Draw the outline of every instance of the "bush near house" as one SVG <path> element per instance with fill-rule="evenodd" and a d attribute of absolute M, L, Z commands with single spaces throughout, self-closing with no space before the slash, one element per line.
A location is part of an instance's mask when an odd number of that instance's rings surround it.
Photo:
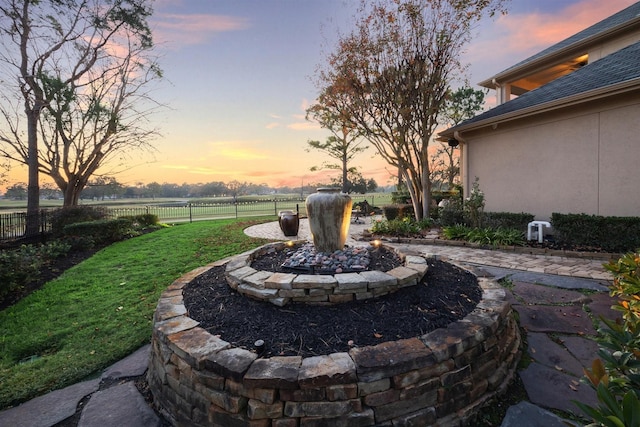
<path fill-rule="evenodd" d="M 622 253 L 634 250 L 640 246 L 640 217 L 610 217 L 582 214 L 567 214 L 553 213 L 551 220 L 554 232 L 554 237 L 557 243 L 573 247 L 599 248 L 607 252 Z"/>

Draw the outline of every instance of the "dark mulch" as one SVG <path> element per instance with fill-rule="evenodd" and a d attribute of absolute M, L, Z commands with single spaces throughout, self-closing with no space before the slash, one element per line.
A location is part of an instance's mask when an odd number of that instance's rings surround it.
<path fill-rule="evenodd" d="M 474 275 L 445 262 L 430 260 L 428 274 L 419 285 L 402 289 L 392 294 L 369 300 L 355 301 L 332 306 L 291 303 L 281 308 L 267 302 L 253 300 L 241 295 L 229 288 L 224 277 L 224 267 L 216 267 L 197 277 L 184 288 L 183 297 L 190 317 L 200 322 L 200 326 L 238 347 L 253 349 L 255 341 L 262 340 L 266 343 L 264 356 L 289 355 L 313 356 L 347 351 L 353 346 L 366 346 L 388 341 L 416 337 L 460 319 L 474 309 L 481 297 L 481 291 Z M 275 271 L 279 265 L 278 255 L 266 254 L 251 265 L 267 266 L 266 270 Z M 383 257 L 374 261 L 379 266 L 396 265 Z"/>

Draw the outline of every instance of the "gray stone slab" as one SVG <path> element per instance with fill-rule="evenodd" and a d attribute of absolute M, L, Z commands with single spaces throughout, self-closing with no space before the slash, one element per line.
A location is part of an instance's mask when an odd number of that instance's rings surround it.
<path fill-rule="evenodd" d="M 585 295 L 577 291 L 564 289 L 546 285 L 534 284 L 526 282 L 514 282 L 512 291 L 517 299 L 527 304 L 585 304 L 589 299 Z"/>
<path fill-rule="evenodd" d="M 57 390 L 33 399 L 18 406 L 0 412 L 0 426 L 8 426 L 49 427 L 74 415 L 76 411 L 78 403 L 86 396 L 97 391 L 100 383 L 100 378 L 88 381 L 78 383 L 63 389 Z"/>
<path fill-rule="evenodd" d="M 599 320 L 600 316 L 610 320 L 619 319 L 623 318 L 622 317 L 621 312 L 612 309 L 611 306 L 617 302 L 616 298 L 612 297 L 607 293 L 598 293 L 590 296 L 592 302 L 589 303 L 589 307 L 594 317 Z"/>
<path fill-rule="evenodd" d="M 588 315 L 583 311 L 581 306 L 537 306 L 513 305 L 514 310 L 518 312 L 520 321 L 520 325 L 530 332 L 554 332 L 568 334 L 578 334 L 595 335 L 596 332 Z"/>
<path fill-rule="evenodd" d="M 159 418 L 146 402 L 135 386 L 133 382 L 127 382 L 122 384 L 97 392 L 92 396 L 83 411 L 78 423 L 78 427 L 144 427 L 161 426 L 161 422 Z"/>
<path fill-rule="evenodd" d="M 102 379 L 116 379 L 140 376 L 144 374 L 148 368 L 150 349 L 150 344 L 147 344 L 125 358 L 118 362 L 117 362 L 105 370 L 102 375 Z"/>
<path fill-rule="evenodd" d="M 579 377 L 583 375 L 583 365 L 564 347 L 550 339 L 546 334 L 540 333 L 528 333 L 527 338 L 528 347 L 527 350 L 529 354 L 535 361 L 548 367 L 566 372 Z"/>
<path fill-rule="evenodd" d="M 519 372 L 530 401 L 536 405 L 540 405 L 546 408 L 556 409 L 577 414 L 584 415 L 572 401 L 578 401 L 595 407 L 598 403 L 595 392 L 592 388 L 587 385 L 580 382 L 580 378 L 566 374 L 555 369 L 544 366 L 535 362 L 530 364 L 527 368 Z"/>
<path fill-rule="evenodd" d="M 508 409 L 500 427 L 562 427 L 573 426 L 577 427 L 579 425 L 561 418 L 549 411 L 525 401 L 512 406 Z"/>
<path fill-rule="evenodd" d="M 587 338 L 576 336 L 559 336 L 559 339 L 562 340 L 563 344 L 584 367 L 591 368 L 593 360 L 598 358 L 599 345 L 594 341 Z"/>
<path fill-rule="evenodd" d="M 587 289 L 599 291 L 607 291 L 608 289 L 605 283 L 597 280 L 575 277 L 541 273 L 530 272 L 526 271 L 487 266 L 482 266 L 481 269 L 494 276 L 495 280 L 499 280 L 506 277 L 513 281 L 518 281 L 532 283 L 539 283 L 545 285 L 568 289 Z"/>

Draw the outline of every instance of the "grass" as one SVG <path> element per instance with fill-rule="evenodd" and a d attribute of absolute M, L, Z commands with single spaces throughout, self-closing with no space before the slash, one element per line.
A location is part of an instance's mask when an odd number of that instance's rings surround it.
<path fill-rule="evenodd" d="M 247 226 L 265 219 L 248 222 L 236 220 L 205 221 L 175 226 L 111 245 L 74 267 L 15 305 L 0 312 L 0 408 L 6 408 L 55 389 L 61 388 L 93 375 L 150 341 L 152 317 L 160 294 L 174 280 L 194 268 L 263 244 L 266 240 L 248 237 L 241 231 Z"/>

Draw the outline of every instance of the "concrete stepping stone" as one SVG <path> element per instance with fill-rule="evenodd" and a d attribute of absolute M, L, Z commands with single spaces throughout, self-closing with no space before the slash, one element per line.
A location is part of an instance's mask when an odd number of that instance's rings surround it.
<path fill-rule="evenodd" d="M 568 290 L 544 285 L 540 285 L 523 282 L 515 282 L 514 287 L 512 291 L 517 299 L 523 301 L 527 304 L 542 304 L 546 305 L 561 304 L 583 304 L 589 301 L 588 297 L 577 291 L 573 290 Z"/>
<path fill-rule="evenodd" d="M 538 406 L 532 404 L 526 401 L 522 401 L 515 405 L 509 407 L 502 422 L 500 427 L 563 427 L 572 426 L 577 427 L 579 425 L 559 417 L 553 413 Z"/>
<path fill-rule="evenodd" d="M 589 385 L 581 383 L 578 377 L 572 376 L 536 362 L 530 364 L 527 368 L 519 372 L 525 388 L 531 402 L 546 408 L 556 409 L 585 416 L 572 401 L 578 401 L 593 406 L 597 406 L 598 402 L 595 391 Z"/>
<path fill-rule="evenodd" d="M 81 382 L 59 390 L 54 391 L 26 402 L 16 407 L 5 410 L 0 413 L 0 426 L 9 426 L 50 427 L 74 415 L 76 411 L 78 403 L 86 396 L 97 391 L 100 383 L 100 379 L 96 379 L 88 381 Z"/>
<path fill-rule="evenodd" d="M 553 341 L 548 335 L 541 333 L 529 333 L 527 336 L 528 348 L 527 350 L 532 359 L 539 363 L 548 367 L 580 377 L 583 375 L 583 366 L 567 349 Z"/>
<path fill-rule="evenodd" d="M 581 306 L 544 306 L 540 305 L 536 306 L 514 305 L 513 308 L 518 312 L 521 326 L 530 332 L 555 332 L 565 334 L 578 334 L 595 335 L 596 332 L 588 315 L 583 311 Z"/>
<path fill-rule="evenodd" d="M 115 363 L 104 371 L 101 377 L 103 379 L 116 379 L 132 377 L 136 377 L 144 374 L 148 367 L 150 352 L 150 344 L 147 344 L 125 358 Z"/>
<path fill-rule="evenodd" d="M 161 426 L 161 421 L 157 415 L 146 402 L 135 386 L 133 382 L 127 382 L 96 392 L 90 399 L 82 412 L 80 419 L 78 423 L 78 427 L 93 427 L 97 426 L 104 427 L 146 427 Z"/>

